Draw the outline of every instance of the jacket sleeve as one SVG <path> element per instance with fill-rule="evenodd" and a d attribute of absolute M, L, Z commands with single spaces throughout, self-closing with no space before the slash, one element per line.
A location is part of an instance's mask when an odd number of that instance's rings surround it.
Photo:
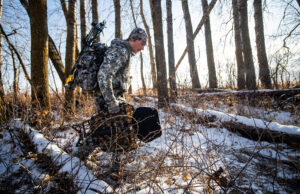
<path fill-rule="evenodd" d="M 112 84 L 114 76 L 116 76 L 116 74 L 126 63 L 128 56 L 126 49 L 118 47 L 114 47 L 114 48 L 110 47 L 107 51 L 102 64 L 99 69 L 97 76 L 97 80 L 99 85 L 100 91 L 102 94 L 105 101 L 108 105 L 110 107 L 118 106 L 119 102 L 115 99 L 113 88 L 113 84 Z"/>

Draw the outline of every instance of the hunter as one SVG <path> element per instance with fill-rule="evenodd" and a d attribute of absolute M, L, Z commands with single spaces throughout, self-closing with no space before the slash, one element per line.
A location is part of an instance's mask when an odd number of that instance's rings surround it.
<path fill-rule="evenodd" d="M 114 114 L 120 112 L 120 104 L 125 102 L 124 93 L 128 90 L 130 79 L 129 68 L 130 70 L 130 60 L 131 56 L 143 50 L 146 45 L 147 41 L 147 36 L 144 30 L 140 28 L 135 28 L 130 34 L 127 40 L 116 39 L 112 40 L 111 45 L 106 52 L 103 62 L 98 72 L 98 82 L 100 90 L 94 93 L 94 100 L 99 114 L 103 114 L 104 111 L 110 114 Z"/>
<path fill-rule="evenodd" d="M 135 28 L 130 34 L 127 40 L 116 39 L 112 40 L 111 44 L 107 51 L 106 51 L 104 59 L 98 71 L 97 78 L 99 89 L 93 92 L 93 97 L 97 111 L 97 115 L 91 119 L 91 127 L 94 132 L 91 139 L 93 145 L 99 145 L 103 151 L 110 151 L 114 152 L 118 150 L 122 150 L 125 151 L 131 149 L 135 143 L 128 133 L 129 133 L 130 117 L 134 112 L 133 107 L 125 102 L 124 93 L 128 90 L 130 79 L 130 57 L 143 50 L 146 45 L 147 40 L 147 36 L 144 30 L 140 28 Z M 129 115 L 129 117 L 124 117 L 124 115 Z"/>

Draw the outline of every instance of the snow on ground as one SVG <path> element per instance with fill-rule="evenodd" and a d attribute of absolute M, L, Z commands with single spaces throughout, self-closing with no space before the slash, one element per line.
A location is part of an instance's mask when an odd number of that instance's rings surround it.
<path fill-rule="evenodd" d="M 281 180 L 300 180 L 300 174 L 288 165 L 290 161 L 300 164 L 300 155 L 298 151 L 288 147 L 284 144 L 273 144 L 266 142 L 257 142 L 239 136 L 220 127 L 210 128 L 190 122 L 189 118 L 174 115 L 170 110 L 164 109 L 159 112 L 163 132 L 161 137 L 147 144 L 141 143 L 139 148 L 127 154 L 125 158 L 131 158 L 131 162 L 127 162 L 124 166 L 124 172 L 128 172 L 130 178 L 114 192 L 153 193 L 182 193 L 186 191 L 191 193 L 216 192 L 224 191 L 226 185 L 230 185 L 227 189 L 234 191 L 262 193 L 270 192 L 281 193 L 288 193 L 294 190 L 292 186 L 282 185 Z M 77 158 L 71 156 L 61 149 L 74 150 L 78 138 L 77 133 L 70 129 L 56 132 L 51 138 L 51 142 L 42 135 L 30 127 L 26 127 L 26 131 L 31 134 L 32 139 L 38 146 L 38 150 L 49 153 L 54 158 L 60 158 L 56 161 L 65 166 L 60 170 L 72 173 L 80 162 Z M 88 170 L 82 165 L 78 174 L 81 184 L 85 184 L 91 180 L 95 180 L 94 184 L 104 189 L 107 184 L 94 178 L 93 174 L 97 174 L 106 166 L 111 164 L 112 154 L 100 151 L 89 158 L 98 168 Z M 10 165 L 10 171 L 6 170 L 10 160 L 16 160 L 21 153 L 20 147 L 15 148 L 12 143 L 6 143 L 12 140 L 7 132 L 2 132 L 4 138 L 0 140 L 1 152 L 1 160 L 0 171 L 2 177 L 21 169 L 20 165 Z M 225 119 L 237 119 L 241 122 L 253 123 L 257 126 L 267 124 L 256 120 L 223 113 L 215 111 L 209 111 L 205 113 L 217 115 Z M 135 103 L 135 106 L 146 106 L 155 107 L 153 98 L 147 98 L 148 102 L 141 104 Z M 268 127 L 277 130 L 285 126 L 269 123 Z M 288 126 L 289 130 L 283 131 L 299 134 L 299 129 Z M 43 173 L 37 168 L 31 170 L 37 177 L 41 177 Z M 19 160 L 25 166 L 32 166 L 30 160 L 25 161 Z M 221 175 L 212 180 L 211 176 L 220 171 Z M 189 107 L 181 104 L 177 106 L 189 111 Z M 204 110 L 197 110 L 202 115 Z M 21 126 L 20 121 L 14 123 Z M 87 182 L 81 181 L 88 178 Z M 10 156 L 5 159 L 6 154 Z M 87 185 L 79 185 L 85 187 Z"/>
<path fill-rule="evenodd" d="M 269 130 L 274 131 L 285 133 L 293 135 L 297 135 L 300 136 L 300 128 L 295 126 L 289 125 L 282 125 L 276 122 L 269 122 L 264 120 L 253 118 L 249 118 L 242 116 L 231 114 L 221 112 L 212 110 L 195 109 L 190 107 L 187 108 L 186 106 L 179 104 L 171 104 L 171 106 L 176 107 L 189 112 L 196 112 L 200 117 L 203 116 L 207 115 L 211 116 L 215 116 L 219 119 L 223 121 L 233 121 L 244 124 L 249 126 L 261 128 L 265 128 Z"/>

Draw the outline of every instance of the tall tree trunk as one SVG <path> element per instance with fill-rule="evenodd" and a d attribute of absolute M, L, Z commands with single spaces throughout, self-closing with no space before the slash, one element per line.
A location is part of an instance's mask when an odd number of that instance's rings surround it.
<path fill-rule="evenodd" d="M 262 11 L 262 4 L 261 0 L 254 0 L 254 4 L 253 2 L 254 8 L 255 30 L 256 38 L 257 53 L 259 68 L 259 78 L 261 81 L 263 87 L 266 88 L 270 89 L 271 87 L 271 83 L 270 74 L 267 57 L 266 52 L 264 36 L 263 18 Z"/>
<path fill-rule="evenodd" d="M 115 38 L 121 38 L 122 40 L 121 22 L 121 7 L 120 0 L 113 0 L 114 4 L 115 12 Z"/>
<path fill-rule="evenodd" d="M 233 17 L 234 25 L 235 46 L 235 53 L 237 65 L 237 84 L 238 90 L 245 89 L 245 65 L 243 59 L 243 50 L 242 45 L 241 34 L 240 17 L 238 7 L 239 9 L 238 0 L 232 0 Z"/>
<path fill-rule="evenodd" d="M 153 24 L 154 32 L 155 46 L 157 73 L 158 91 L 158 106 L 159 108 L 167 106 L 169 101 L 168 96 L 167 80 L 166 71 L 166 63 L 165 59 L 164 42 L 163 34 L 162 17 L 161 0 L 150 0 L 151 13 Z"/>
<path fill-rule="evenodd" d="M 297 2 L 300 8 L 300 0 L 297 0 Z"/>
<path fill-rule="evenodd" d="M 93 22 L 98 23 L 99 23 L 98 8 L 98 0 L 93 0 L 91 1 L 92 7 L 92 18 Z M 100 41 L 100 37 L 98 36 L 96 39 L 97 43 L 98 42 Z"/>
<path fill-rule="evenodd" d="M 205 12 L 204 12 L 202 17 L 194 33 L 193 34 L 193 41 L 197 35 L 200 31 L 203 25 L 208 17 L 210 13 L 214 7 L 217 1 L 218 0 L 212 0 L 208 6 Z M 180 58 L 176 64 L 175 69 L 176 72 L 178 68 L 185 56 L 187 52 L 187 47 L 186 47 L 183 52 Z"/>
<path fill-rule="evenodd" d="M 0 33 L 0 122 L 2 123 L 6 122 L 6 105 L 4 97 L 5 95 L 3 86 L 2 77 L 2 45 L 2 33 Z M 0 23 L 2 23 L 2 16 L 3 4 L 3 0 L 0 0 Z"/>
<path fill-rule="evenodd" d="M 15 57 L 13 49 L 10 46 L 9 50 L 10 50 L 13 66 L 13 99 L 14 105 L 17 101 L 18 91 L 18 73 Z"/>
<path fill-rule="evenodd" d="M 141 51 L 140 54 L 140 66 L 141 78 L 143 90 L 144 95 L 146 95 L 147 94 L 145 81 L 143 71 L 143 56 Z M 137 28 L 137 24 L 133 8 L 133 4 L 132 0 L 130 0 L 130 5 L 132 13 L 133 20 L 134 20 L 135 27 Z"/>
<path fill-rule="evenodd" d="M 156 91 L 157 89 L 157 84 L 156 69 L 154 55 L 152 42 L 152 38 L 150 32 L 150 30 L 145 18 L 143 8 L 143 0 L 140 0 L 140 12 L 145 29 L 148 37 L 147 42 L 148 40 L 148 45 L 150 58 L 151 70 L 151 74 L 153 86 L 153 91 Z"/>
<path fill-rule="evenodd" d="M 61 80 L 63 85 L 65 84 L 65 71 L 61 57 L 59 51 L 58 51 L 54 42 L 50 35 L 48 33 L 48 45 L 49 57 L 51 60 Z M 29 16 L 29 10 L 28 1 L 24 0 L 20 0 L 21 3 L 23 7 L 24 7 L 28 14 Z"/>
<path fill-rule="evenodd" d="M 75 39 L 76 32 L 76 11 L 77 1 L 69 1 L 68 5 L 68 9 L 67 7 L 64 0 L 61 0 L 62 9 L 63 9 L 65 17 L 66 17 L 67 29 L 66 51 L 65 60 L 65 79 L 70 74 L 75 62 L 76 37 Z M 65 94 L 65 104 L 64 106 L 66 115 L 67 114 L 74 114 L 75 112 L 75 103 L 74 90 L 72 89 L 67 88 Z"/>
<path fill-rule="evenodd" d="M 48 38 L 47 15 L 47 0 L 42 0 L 38 1 L 29 1 L 29 6 L 31 33 L 31 70 L 32 92 L 32 100 L 34 105 L 37 100 L 40 106 L 41 110 L 50 110 L 50 101 L 48 79 Z"/>
<path fill-rule="evenodd" d="M 170 97 L 171 101 L 175 101 L 177 94 L 176 78 L 175 69 L 175 64 L 174 49 L 173 32 L 173 28 L 172 9 L 172 0 L 166 0 L 167 18 L 167 29 L 168 47 L 168 55 L 169 71 L 169 75 L 170 93 Z"/>
<path fill-rule="evenodd" d="M 193 32 L 191 20 L 189 11 L 188 2 L 187 0 L 182 0 L 182 7 L 184 15 L 185 24 L 186 28 L 186 34 L 187 48 L 188 56 L 190 67 L 190 74 L 192 82 L 192 89 L 199 88 L 201 88 L 200 81 L 199 82 L 198 72 L 196 64 L 194 47 Z"/>
<path fill-rule="evenodd" d="M 217 82 L 215 66 L 213 51 L 213 47 L 211 33 L 210 21 L 209 16 L 208 17 L 204 25 L 205 29 L 205 39 L 206 45 L 207 63 L 208 67 L 209 83 L 209 88 L 217 88 Z M 203 13 L 205 12 L 208 6 L 207 0 L 202 0 L 202 5 Z"/>
<path fill-rule="evenodd" d="M 87 26 L 86 23 L 86 5 L 85 0 L 80 0 L 80 22 L 81 38 L 81 49 L 83 48 L 84 44 L 83 40 L 85 39 L 86 35 Z"/>
<path fill-rule="evenodd" d="M 241 28 L 242 36 L 243 48 L 244 60 L 246 71 L 246 85 L 247 89 L 251 89 L 252 90 L 256 89 L 256 78 L 254 66 L 252 53 L 250 40 L 249 33 L 248 25 L 247 6 L 247 0 L 239 0 L 240 12 L 241 20 Z"/>
<path fill-rule="evenodd" d="M 62 59 L 61 58 L 59 51 L 58 51 L 54 42 L 50 35 L 48 35 L 48 44 L 49 56 L 53 65 L 55 68 L 58 74 L 63 85 L 65 84 L 65 70 Z"/>

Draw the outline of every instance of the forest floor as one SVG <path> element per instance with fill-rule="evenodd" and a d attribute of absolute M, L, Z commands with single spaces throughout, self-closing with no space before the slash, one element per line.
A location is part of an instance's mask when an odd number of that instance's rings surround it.
<path fill-rule="evenodd" d="M 81 114 L 77 115 L 76 122 L 65 122 L 60 116 L 59 111 L 54 112 L 51 129 L 46 127 L 41 129 L 25 123 L 26 118 L 14 118 L 9 125 L 3 125 L 0 134 L 0 190 L 9 193 L 50 193 L 59 192 L 84 193 L 208 193 L 300 193 L 300 148 L 299 144 L 300 134 L 300 99 L 299 92 L 287 95 L 253 95 L 249 92 L 239 93 L 229 91 L 221 93 L 182 94 L 175 103 L 171 103 L 169 108 L 159 109 L 160 120 L 163 131 L 162 136 L 147 144 L 140 142 L 135 150 L 125 153 L 122 157 L 121 174 L 116 186 L 106 179 L 114 158 L 112 153 L 107 153 L 97 149 L 91 154 L 86 161 L 81 161 L 74 155 L 78 134 L 69 125 L 87 119 L 91 116 L 85 114 L 86 110 L 82 107 Z M 133 96 L 131 103 L 136 107 L 144 106 L 156 107 L 157 98 Z M 245 134 L 238 129 L 249 130 Z"/>

